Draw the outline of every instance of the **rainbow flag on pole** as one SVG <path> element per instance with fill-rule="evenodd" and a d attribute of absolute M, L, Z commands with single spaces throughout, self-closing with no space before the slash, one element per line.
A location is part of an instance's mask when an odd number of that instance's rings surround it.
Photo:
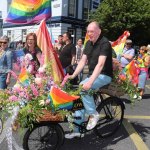
<path fill-rule="evenodd" d="M 11 3 L 7 18 L 6 17 L 6 22 L 8 22 L 18 24 L 22 24 L 37 23 L 41 21 L 43 19 L 47 19 L 51 17 L 51 0 L 12 0 L 12 3 Z"/>
<path fill-rule="evenodd" d="M 133 84 L 136 85 L 138 84 L 138 68 L 135 63 L 133 59 L 123 70 L 123 71 Z"/>
<path fill-rule="evenodd" d="M 37 43 L 40 48 L 41 48 L 43 56 L 44 56 L 44 64 L 48 64 L 46 63 L 51 62 L 52 64 L 52 74 L 53 78 L 56 83 L 60 83 L 63 79 L 64 78 L 64 74 L 62 66 L 58 57 L 55 50 L 53 48 L 49 34 L 45 21 L 46 20 L 43 20 L 40 25 L 39 28 L 36 33 L 37 37 Z"/>
<path fill-rule="evenodd" d="M 118 54 L 122 54 L 125 43 L 128 36 L 130 36 L 130 35 L 129 31 L 125 31 L 117 40 L 112 43 L 112 47 L 116 53 L 118 56 Z"/>
<path fill-rule="evenodd" d="M 51 102 L 52 106 L 60 109 L 71 109 L 73 105 L 73 101 L 78 99 L 81 97 L 77 96 L 70 95 L 62 90 L 53 86 L 53 88 L 52 86 L 49 94 L 49 98 Z"/>
<path fill-rule="evenodd" d="M 86 34 L 84 42 L 84 49 L 85 47 L 85 46 L 87 42 L 89 39 L 89 37 L 87 33 Z"/>

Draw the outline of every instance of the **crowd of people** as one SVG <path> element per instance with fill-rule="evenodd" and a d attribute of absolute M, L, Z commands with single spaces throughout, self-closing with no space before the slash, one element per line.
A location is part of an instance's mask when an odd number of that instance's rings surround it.
<path fill-rule="evenodd" d="M 83 90 L 88 91 L 91 89 L 96 89 L 108 84 L 112 81 L 113 75 L 113 68 L 112 53 L 113 55 L 111 44 L 107 38 L 103 36 L 102 31 L 100 25 L 96 22 L 91 22 L 87 28 L 87 32 L 89 39 L 84 48 L 82 38 L 78 39 L 76 45 L 73 44 L 71 35 L 69 32 L 65 32 L 63 35 L 59 35 L 57 43 L 54 44 L 53 47 L 56 52 L 61 63 L 65 74 L 68 74 L 67 68 L 72 65 L 74 70 L 70 75 L 70 79 L 74 79 L 78 76 L 80 84 L 82 85 Z M 139 80 L 137 87 L 139 94 L 134 96 L 134 98 L 142 99 L 144 92 L 146 81 L 148 77 L 148 68 L 150 65 L 150 46 L 141 46 L 139 50 L 139 55 L 135 58 L 135 51 L 132 46 L 132 40 L 128 39 L 127 40 L 122 54 L 117 55 L 116 58 L 120 62 L 123 69 L 132 61 L 134 61 L 137 67 L 138 72 Z M 26 38 L 26 44 L 23 46 L 21 42 L 17 47 L 23 49 L 23 53 L 25 54 L 23 66 L 32 74 L 35 75 L 41 63 L 41 57 L 42 53 L 41 49 L 37 45 L 37 38 L 35 33 L 29 33 Z M 8 47 L 9 39 L 7 36 L 2 36 L 0 39 L 0 89 L 5 89 L 10 82 L 11 73 L 13 60 L 11 51 Z M 82 100 L 85 109 L 74 112 L 77 116 L 81 116 L 81 120 L 75 120 L 76 122 L 81 123 L 84 121 L 86 112 L 90 117 L 86 128 L 89 130 L 93 129 L 96 125 L 99 119 L 99 115 L 96 110 L 94 99 L 91 95 L 81 93 Z M 66 135 L 66 138 L 72 138 L 77 136 L 81 136 L 77 128 L 75 128 L 73 133 Z M 83 68 L 87 63 L 89 70 L 88 76 L 83 80 Z"/>

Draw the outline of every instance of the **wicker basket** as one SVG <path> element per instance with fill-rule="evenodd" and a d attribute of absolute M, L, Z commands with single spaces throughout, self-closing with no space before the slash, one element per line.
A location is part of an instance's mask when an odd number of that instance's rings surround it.
<path fill-rule="evenodd" d="M 119 97 L 124 95 L 125 94 L 123 90 L 122 92 L 122 90 L 117 84 L 113 83 L 112 83 L 108 85 L 103 87 L 100 89 L 101 93 L 106 94 L 112 96 L 114 96 Z"/>
<path fill-rule="evenodd" d="M 37 119 L 38 122 L 47 121 L 64 121 L 64 117 L 61 115 L 57 113 L 52 113 L 52 112 L 47 110 L 43 110 L 42 113 L 44 114 Z"/>

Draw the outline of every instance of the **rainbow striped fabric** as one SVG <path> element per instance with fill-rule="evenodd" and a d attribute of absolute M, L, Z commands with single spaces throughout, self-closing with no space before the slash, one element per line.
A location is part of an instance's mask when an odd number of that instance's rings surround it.
<path fill-rule="evenodd" d="M 87 33 L 86 34 L 84 42 L 84 49 L 85 47 L 85 46 L 87 42 L 89 39 L 89 37 Z"/>
<path fill-rule="evenodd" d="M 71 109 L 73 105 L 73 101 L 78 99 L 81 97 L 77 96 L 69 95 L 69 94 L 60 89 L 53 86 L 53 88 L 52 86 L 49 94 L 49 98 L 51 102 L 51 105 L 56 108 L 63 109 Z"/>
<path fill-rule="evenodd" d="M 136 85 L 138 84 L 138 68 L 135 63 L 133 59 L 123 70 L 123 71 L 133 84 Z"/>
<path fill-rule="evenodd" d="M 118 54 L 122 54 L 125 43 L 128 36 L 130 36 L 130 35 L 129 31 L 125 31 L 117 40 L 112 43 L 112 47 L 116 53 L 118 56 Z"/>
<path fill-rule="evenodd" d="M 27 72 L 25 68 L 22 68 L 20 73 L 18 77 L 19 83 L 18 80 L 16 84 L 20 84 L 24 86 L 28 86 L 30 84 L 29 79 L 28 73 Z"/>
<path fill-rule="evenodd" d="M 48 64 L 46 63 L 51 62 L 52 64 L 52 75 L 55 82 L 59 84 L 63 80 L 64 76 L 64 74 L 62 66 L 58 57 L 55 50 L 53 48 L 49 34 L 46 24 L 45 20 L 43 20 L 40 25 L 36 33 L 37 37 L 37 43 L 40 48 L 41 48 L 42 52 L 42 53 L 44 56 L 44 64 Z"/>
<path fill-rule="evenodd" d="M 18 24 L 22 24 L 37 23 L 41 21 L 43 19 L 49 19 L 47 18 L 51 17 L 51 0 L 12 0 L 7 18 L 6 17 L 6 22 L 8 22 Z"/>

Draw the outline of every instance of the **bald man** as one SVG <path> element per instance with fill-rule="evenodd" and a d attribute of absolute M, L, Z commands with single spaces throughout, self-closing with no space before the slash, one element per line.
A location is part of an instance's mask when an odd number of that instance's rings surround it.
<path fill-rule="evenodd" d="M 89 74 L 87 78 L 83 80 L 80 84 L 83 85 L 83 90 L 89 91 L 91 89 L 97 89 L 101 87 L 110 83 L 112 79 L 113 72 L 112 65 L 112 49 L 109 40 L 102 35 L 100 25 L 96 22 L 92 22 L 88 25 L 87 29 L 87 33 L 89 37 L 89 40 L 86 45 L 81 59 L 75 71 L 70 77 L 71 78 L 75 78 L 82 70 L 86 64 L 86 62 L 88 62 L 89 72 Z M 90 117 L 89 121 L 86 128 L 89 130 L 93 129 L 96 125 L 99 119 L 99 115 L 97 111 L 96 112 L 96 108 L 93 96 L 87 95 L 81 93 L 81 95 L 85 110 L 76 111 L 74 115 L 81 116 L 82 120 L 76 120 L 76 122 L 80 124 L 84 121 L 85 111 Z M 74 132 L 69 134 L 66 134 L 65 137 L 68 138 L 81 137 L 80 132 L 79 134 L 78 129 L 75 128 Z"/>

